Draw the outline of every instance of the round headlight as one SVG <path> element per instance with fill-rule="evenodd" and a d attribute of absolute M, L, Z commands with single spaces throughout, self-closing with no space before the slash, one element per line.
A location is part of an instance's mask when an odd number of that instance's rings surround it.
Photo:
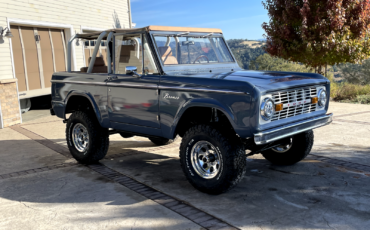
<path fill-rule="evenodd" d="M 265 98 L 262 103 L 261 106 L 261 117 L 265 120 L 267 121 L 271 119 L 273 116 L 275 112 L 275 108 L 273 100 L 270 98 Z"/>
<path fill-rule="evenodd" d="M 318 93 L 318 104 L 320 108 L 324 107 L 326 105 L 327 99 L 327 95 L 325 90 L 324 89 L 320 89 Z"/>

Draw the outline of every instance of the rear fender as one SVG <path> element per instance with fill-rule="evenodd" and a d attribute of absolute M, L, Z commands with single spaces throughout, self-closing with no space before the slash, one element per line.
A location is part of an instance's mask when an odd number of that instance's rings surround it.
<path fill-rule="evenodd" d="M 71 91 L 67 96 L 65 100 L 64 115 L 64 119 L 66 119 L 65 114 L 66 116 L 66 109 L 70 100 L 73 96 L 80 96 L 85 98 L 89 101 L 92 108 L 93 109 L 97 119 L 98 119 L 99 123 L 101 124 L 103 120 L 102 117 L 100 110 L 94 99 L 94 97 L 89 93 L 75 91 Z"/>

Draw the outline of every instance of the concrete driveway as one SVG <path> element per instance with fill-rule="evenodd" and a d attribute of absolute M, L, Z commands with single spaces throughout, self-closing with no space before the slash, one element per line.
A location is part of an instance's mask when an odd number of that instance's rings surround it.
<path fill-rule="evenodd" d="M 26 122 L 21 125 L 0 130 L 0 229 L 369 229 L 370 219 L 370 106 L 366 105 L 331 103 L 330 109 L 335 115 L 332 125 L 315 130 L 315 144 L 311 155 L 305 160 L 293 166 L 283 167 L 272 165 L 259 155 L 248 158 L 248 171 L 242 182 L 228 193 L 216 196 L 211 196 L 198 192 L 187 182 L 180 168 L 178 156 L 179 140 L 168 146 L 156 147 L 148 139 L 139 137 L 124 139 L 117 135 L 110 136 L 111 142 L 108 155 L 100 164 L 89 166 L 80 165 L 70 158 L 65 141 L 65 126 L 60 119 L 47 115 L 44 111 L 25 114 Z"/>

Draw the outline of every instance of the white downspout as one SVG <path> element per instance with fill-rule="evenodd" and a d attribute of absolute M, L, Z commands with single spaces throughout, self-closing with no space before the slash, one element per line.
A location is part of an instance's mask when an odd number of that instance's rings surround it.
<path fill-rule="evenodd" d="M 127 4 L 129 17 L 129 24 L 130 30 L 132 27 L 132 20 L 131 11 L 131 7 L 130 0 L 127 0 Z"/>

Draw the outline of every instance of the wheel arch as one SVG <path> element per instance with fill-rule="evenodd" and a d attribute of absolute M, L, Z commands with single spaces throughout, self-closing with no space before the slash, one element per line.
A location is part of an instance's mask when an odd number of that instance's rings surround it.
<path fill-rule="evenodd" d="M 77 109 L 80 102 L 87 104 L 85 105 L 90 105 L 94 112 L 100 124 L 102 120 L 102 116 L 98 106 L 95 101 L 92 95 L 88 93 L 72 91 L 68 95 L 65 100 L 64 119 L 66 119 L 66 114 L 72 111 L 76 110 L 76 107 Z"/>
<path fill-rule="evenodd" d="M 188 101 L 182 106 L 180 108 L 176 114 L 171 131 L 170 137 L 175 138 L 177 134 L 179 134 L 181 128 L 182 122 L 186 121 L 186 116 L 190 114 L 188 114 L 190 110 L 199 109 L 215 109 L 223 114 L 227 119 L 227 120 L 231 126 L 234 130 L 236 132 L 237 125 L 236 125 L 235 121 L 235 117 L 231 110 L 229 108 L 218 101 L 214 99 L 208 98 L 204 98 L 202 99 L 192 99 Z"/>

